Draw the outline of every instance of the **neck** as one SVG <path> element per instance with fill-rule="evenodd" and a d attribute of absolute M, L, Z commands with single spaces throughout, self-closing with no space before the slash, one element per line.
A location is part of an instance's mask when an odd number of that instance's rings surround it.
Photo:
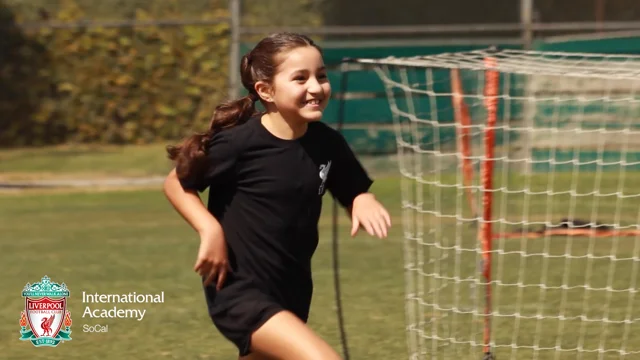
<path fill-rule="evenodd" d="M 262 116 L 261 122 L 265 128 L 275 136 L 282 139 L 291 140 L 299 138 L 303 136 L 307 130 L 308 124 L 305 122 L 293 121 L 285 119 L 280 113 L 270 112 Z"/>

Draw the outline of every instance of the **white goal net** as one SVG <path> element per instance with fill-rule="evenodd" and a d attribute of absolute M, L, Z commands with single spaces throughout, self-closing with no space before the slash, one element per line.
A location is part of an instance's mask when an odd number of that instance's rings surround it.
<path fill-rule="evenodd" d="M 640 359 L 640 297 L 637 293 L 640 259 L 640 57 L 503 50 L 488 50 L 409 58 L 357 59 L 358 63 L 372 66 L 385 84 L 396 131 L 402 187 L 403 222 L 405 245 L 407 339 L 410 359 Z"/>

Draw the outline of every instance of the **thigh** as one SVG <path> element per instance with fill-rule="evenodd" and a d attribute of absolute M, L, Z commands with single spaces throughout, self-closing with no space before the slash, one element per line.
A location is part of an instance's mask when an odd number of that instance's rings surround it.
<path fill-rule="evenodd" d="M 305 323 L 292 313 L 288 311 L 281 311 L 271 317 L 268 321 L 252 334 L 251 339 L 251 350 L 256 353 L 266 355 L 267 357 L 282 360 L 339 360 L 340 356 L 322 339 L 311 330 Z"/>

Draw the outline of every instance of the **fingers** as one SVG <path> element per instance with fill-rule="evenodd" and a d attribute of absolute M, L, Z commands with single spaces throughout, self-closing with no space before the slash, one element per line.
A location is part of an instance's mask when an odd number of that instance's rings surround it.
<path fill-rule="evenodd" d="M 355 236 L 360 226 L 360 223 L 357 217 L 356 216 L 352 216 L 352 224 L 351 235 L 352 237 Z"/>
<path fill-rule="evenodd" d="M 216 287 L 217 291 L 221 289 L 223 284 L 226 279 L 228 268 L 229 267 L 225 266 L 221 268 L 217 281 Z"/>
<path fill-rule="evenodd" d="M 380 236 L 381 231 L 375 223 L 375 222 L 371 221 L 370 217 L 365 217 L 361 219 L 356 216 L 353 216 L 352 221 L 352 225 L 351 236 L 355 236 L 361 225 L 369 235 L 374 236 Z"/>
<path fill-rule="evenodd" d="M 371 235 L 373 236 L 377 236 L 378 238 L 382 238 L 386 236 L 386 230 L 382 222 L 377 218 L 372 218 L 370 221 L 370 226 L 373 232 Z"/>
<path fill-rule="evenodd" d="M 380 228 L 382 232 L 383 237 L 387 237 L 388 235 L 388 230 L 391 226 L 391 220 L 389 215 L 387 211 L 383 209 L 382 209 L 378 216 L 378 220 Z"/>
<path fill-rule="evenodd" d="M 214 261 L 208 261 L 203 259 L 199 259 L 193 269 L 204 279 L 203 285 L 207 286 L 216 281 L 216 288 L 220 290 L 226 279 L 228 273 L 231 269 L 229 264 L 226 262 L 217 262 L 214 265 Z"/>
<path fill-rule="evenodd" d="M 381 239 L 386 237 L 387 235 L 387 229 L 384 222 L 384 219 L 380 218 L 378 218 L 373 222 L 373 226 L 376 232 L 376 235 Z"/>
<path fill-rule="evenodd" d="M 391 227 L 391 219 L 389 213 L 384 209 L 382 209 L 382 213 L 381 214 L 384 220 L 387 227 Z"/>
<path fill-rule="evenodd" d="M 204 285 L 207 286 L 212 283 L 215 278 L 215 277 L 218 272 L 217 268 L 216 267 L 212 267 L 210 272 L 208 273 L 207 277 L 204 282 Z"/>
<path fill-rule="evenodd" d="M 351 235 L 354 236 L 361 225 L 367 233 L 372 236 L 376 236 L 379 231 L 374 221 L 372 221 L 370 217 L 366 216 L 361 218 L 355 217 L 352 219 L 353 223 Z"/>
<path fill-rule="evenodd" d="M 383 209 L 377 212 L 368 213 L 361 217 L 354 217 L 352 231 L 352 237 L 358 229 L 355 227 L 361 225 L 366 231 L 369 235 L 373 236 L 377 236 L 379 238 L 386 238 L 388 235 L 388 229 L 391 225 L 390 216 L 386 210 Z"/>
<path fill-rule="evenodd" d="M 364 228 L 369 235 L 374 236 L 376 235 L 376 230 L 374 230 L 374 225 L 370 218 L 369 218 L 362 220 L 362 224 Z"/>
<path fill-rule="evenodd" d="M 194 265 L 193 271 L 194 270 L 195 272 L 199 272 L 202 266 L 202 264 L 199 258 Z"/>

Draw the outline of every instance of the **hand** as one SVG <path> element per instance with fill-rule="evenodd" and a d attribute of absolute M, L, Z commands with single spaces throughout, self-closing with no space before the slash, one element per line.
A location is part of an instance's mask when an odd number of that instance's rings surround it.
<path fill-rule="evenodd" d="M 358 196 L 354 199 L 351 212 L 352 220 L 352 225 L 351 236 L 355 236 L 360 226 L 364 227 L 367 233 L 372 236 L 377 236 L 380 238 L 386 238 L 388 233 L 387 231 L 391 224 L 390 216 L 385 208 L 376 200 L 374 195 L 370 193 L 365 193 Z"/>
<path fill-rule="evenodd" d="M 194 269 L 200 276 L 205 278 L 204 285 L 207 286 L 216 279 L 216 289 L 220 290 L 226 278 L 227 274 L 231 269 L 228 261 L 227 246 L 221 226 L 218 226 L 211 230 L 205 231 L 200 234 L 201 240 L 197 259 L 195 264 Z"/>

